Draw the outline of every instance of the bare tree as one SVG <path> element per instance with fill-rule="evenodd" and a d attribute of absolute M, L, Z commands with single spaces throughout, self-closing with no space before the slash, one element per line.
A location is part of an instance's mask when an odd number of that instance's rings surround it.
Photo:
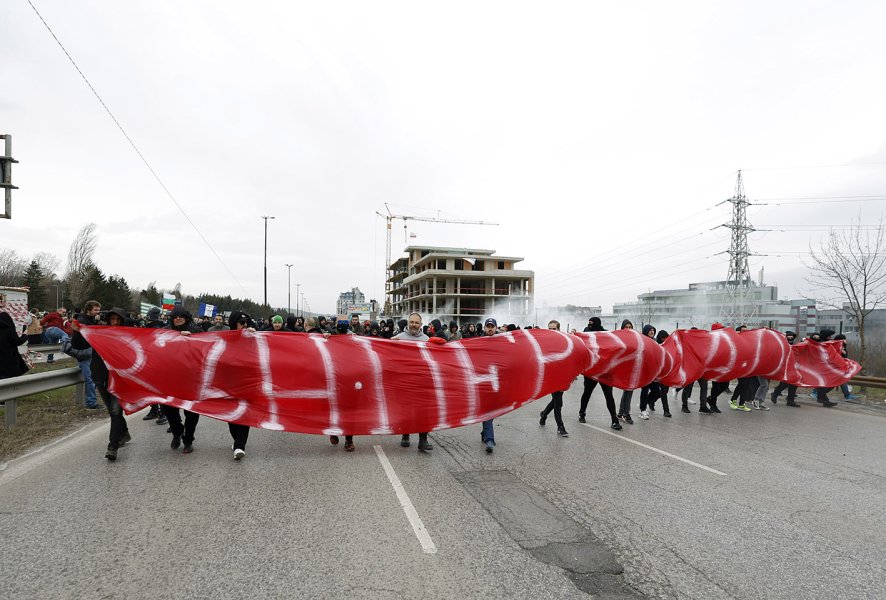
<path fill-rule="evenodd" d="M 48 252 L 39 252 L 33 256 L 32 260 L 37 262 L 44 276 L 52 278 L 56 277 L 60 264 L 60 259 L 53 254 Z"/>
<path fill-rule="evenodd" d="M 886 234 L 882 215 L 876 226 L 862 226 L 861 215 L 852 223 L 849 229 L 841 231 L 832 228 L 819 250 L 815 252 L 810 246 L 811 264 L 806 265 L 811 271 L 806 281 L 817 289 L 813 295 L 819 305 L 840 309 L 856 320 L 858 328 L 860 353 L 858 360 L 863 366 L 867 348 L 865 338 L 865 319 L 872 311 L 886 302 Z"/>
<path fill-rule="evenodd" d="M 24 258 L 19 256 L 14 249 L 8 249 L 0 249 L 0 286 L 18 286 L 22 285 L 25 272 L 29 262 Z"/>
<path fill-rule="evenodd" d="M 90 223 L 82 228 L 73 241 L 69 249 L 67 266 L 65 277 L 66 293 L 75 306 L 79 307 L 85 302 L 92 291 L 93 284 L 91 275 L 94 268 L 93 258 L 97 244 L 96 224 Z"/>

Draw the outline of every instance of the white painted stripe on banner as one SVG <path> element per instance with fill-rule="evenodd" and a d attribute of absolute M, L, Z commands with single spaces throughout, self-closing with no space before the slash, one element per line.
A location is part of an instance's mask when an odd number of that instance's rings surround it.
<path fill-rule="evenodd" d="M 430 554 L 436 554 L 437 549 L 403 486 L 388 459 L 381 446 L 375 444 L 373 447 L 397 496 L 398 499 L 425 553 Z"/>
<path fill-rule="evenodd" d="M 709 472 L 722 476 L 727 476 L 727 474 L 717 470 L 673 454 L 642 443 L 604 429 L 585 423 L 585 426 L 595 430 L 612 436 L 637 445 L 650 450 Z"/>

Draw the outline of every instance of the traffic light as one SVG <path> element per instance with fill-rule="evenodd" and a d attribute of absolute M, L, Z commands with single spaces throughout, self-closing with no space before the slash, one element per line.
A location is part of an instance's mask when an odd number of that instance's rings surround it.
<path fill-rule="evenodd" d="M 0 218 L 11 219 L 12 197 L 12 189 L 19 189 L 12 184 L 11 169 L 12 164 L 19 162 L 12 158 L 12 148 L 11 135 L 0 134 L 0 139 L 5 140 L 5 151 L 0 157 L 0 188 L 4 188 L 5 202 L 5 209 Z"/>

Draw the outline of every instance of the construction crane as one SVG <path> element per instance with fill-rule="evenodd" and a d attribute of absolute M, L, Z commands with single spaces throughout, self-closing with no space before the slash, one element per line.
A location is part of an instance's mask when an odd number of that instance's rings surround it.
<path fill-rule="evenodd" d="M 385 203 L 386 215 L 376 211 L 377 216 L 385 218 L 386 222 L 385 289 L 385 314 L 390 314 L 391 306 L 391 279 L 393 275 L 391 268 L 391 247 L 392 221 L 395 219 L 403 220 L 404 224 L 404 242 L 408 242 L 407 223 L 410 220 L 414 221 L 457 224 L 484 225 L 497 226 L 499 223 L 472 220 L 450 219 L 444 219 L 439 217 L 440 211 L 438 211 L 438 217 L 424 217 L 409 215 L 403 215 L 393 214 L 390 209 L 388 203 Z"/>

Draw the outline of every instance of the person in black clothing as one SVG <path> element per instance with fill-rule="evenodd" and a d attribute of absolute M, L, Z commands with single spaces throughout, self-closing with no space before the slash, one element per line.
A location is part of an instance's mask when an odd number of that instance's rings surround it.
<path fill-rule="evenodd" d="M 28 341 L 28 336 L 23 333 L 19 334 L 10 314 L 4 311 L 0 313 L 0 379 L 16 377 L 24 374 L 30 369 L 17 348 Z"/>
<path fill-rule="evenodd" d="M 167 325 L 160 319 L 161 311 L 158 307 L 153 307 L 147 312 L 144 327 L 147 328 L 152 328 L 161 329 Z M 142 420 L 156 420 L 156 425 L 162 425 L 167 423 L 168 419 L 162 410 L 160 404 L 151 404 L 149 410 Z"/>
<path fill-rule="evenodd" d="M 99 353 L 92 348 L 80 332 L 80 323 L 75 321 L 72 325 L 74 334 L 71 341 L 72 345 L 81 350 L 91 348 L 90 369 L 93 382 L 110 416 L 110 425 L 109 440 L 105 456 L 108 461 L 116 461 L 119 447 L 124 445 L 131 440 L 126 421 L 119 403 L 119 399 L 109 392 L 109 371 Z M 128 325 L 126 315 L 123 309 L 116 307 L 107 312 L 105 323 L 109 326 L 120 327 Z M 100 321 L 93 324 L 100 325 Z"/>
<path fill-rule="evenodd" d="M 618 417 L 619 419 L 628 423 L 629 424 L 634 424 L 630 414 L 630 409 L 633 390 L 623 390 L 619 408 Z M 621 325 L 621 329 L 634 329 L 633 324 L 629 319 L 624 319 Z"/>
<path fill-rule="evenodd" d="M 797 386 L 784 382 L 779 382 L 771 394 L 770 398 L 772 403 L 776 404 L 778 398 L 783 391 L 787 390 L 787 406 L 796 407 L 801 407 L 796 401 Z M 796 333 L 788 330 L 784 334 L 789 344 L 794 345 L 796 341 Z"/>
<path fill-rule="evenodd" d="M 586 423 L 586 409 L 593 391 L 599 382 L 592 378 L 583 376 L 584 389 L 580 401 L 579 422 Z M 605 399 L 606 406 L 611 418 L 611 428 L 617 430 L 622 429 L 617 416 L 615 408 L 615 403 L 612 386 L 601 383 L 599 383 Z M 589 319 L 588 326 L 584 328 L 583 332 L 590 332 L 605 331 L 602 325 L 599 317 L 594 316 Z"/>
<path fill-rule="evenodd" d="M 540 414 L 539 425 L 544 426 L 548 415 L 552 410 L 557 426 L 557 434 L 561 437 L 569 437 L 563 422 L 561 412 L 562 410 L 563 398 L 564 391 L 556 391 L 552 393 L 552 399 Z M 548 330 L 560 331 L 560 322 L 553 320 L 548 323 Z"/>
<path fill-rule="evenodd" d="M 246 456 L 245 447 L 248 440 L 250 426 L 229 422 L 229 431 L 233 439 L 233 443 L 232 447 L 234 459 L 239 461 Z M 228 324 L 231 330 L 246 330 L 255 331 L 254 323 L 249 315 L 240 311 L 233 311 L 230 316 Z"/>
<path fill-rule="evenodd" d="M 825 407 L 833 407 L 837 405 L 837 403 L 833 402 L 828 399 L 827 394 L 833 388 L 829 387 L 820 387 L 815 389 L 815 400 Z M 815 343 L 821 343 L 830 341 L 836 332 L 834 330 L 824 329 L 818 334 L 818 340 L 811 340 Z"/>
<path fill-rule="evenodd" d="M 184 442 L 183 453 L 188 454 L 193 452 L 194 434 L 200 415 L 191 411 L 184 409 L 184 425 L 178 407 L 162 404 L 161 408 L 169 423 L 173 438 L 170 444 L 171 449 L 178 449 Z M 197 333 L 202 333 L 202 329 L 194 323 L 191 314 L 181 306 L 176 306 L 171 313 L 168 325 L 162 328 L 181 332 L 181 335 L 191 335 Z"/>

